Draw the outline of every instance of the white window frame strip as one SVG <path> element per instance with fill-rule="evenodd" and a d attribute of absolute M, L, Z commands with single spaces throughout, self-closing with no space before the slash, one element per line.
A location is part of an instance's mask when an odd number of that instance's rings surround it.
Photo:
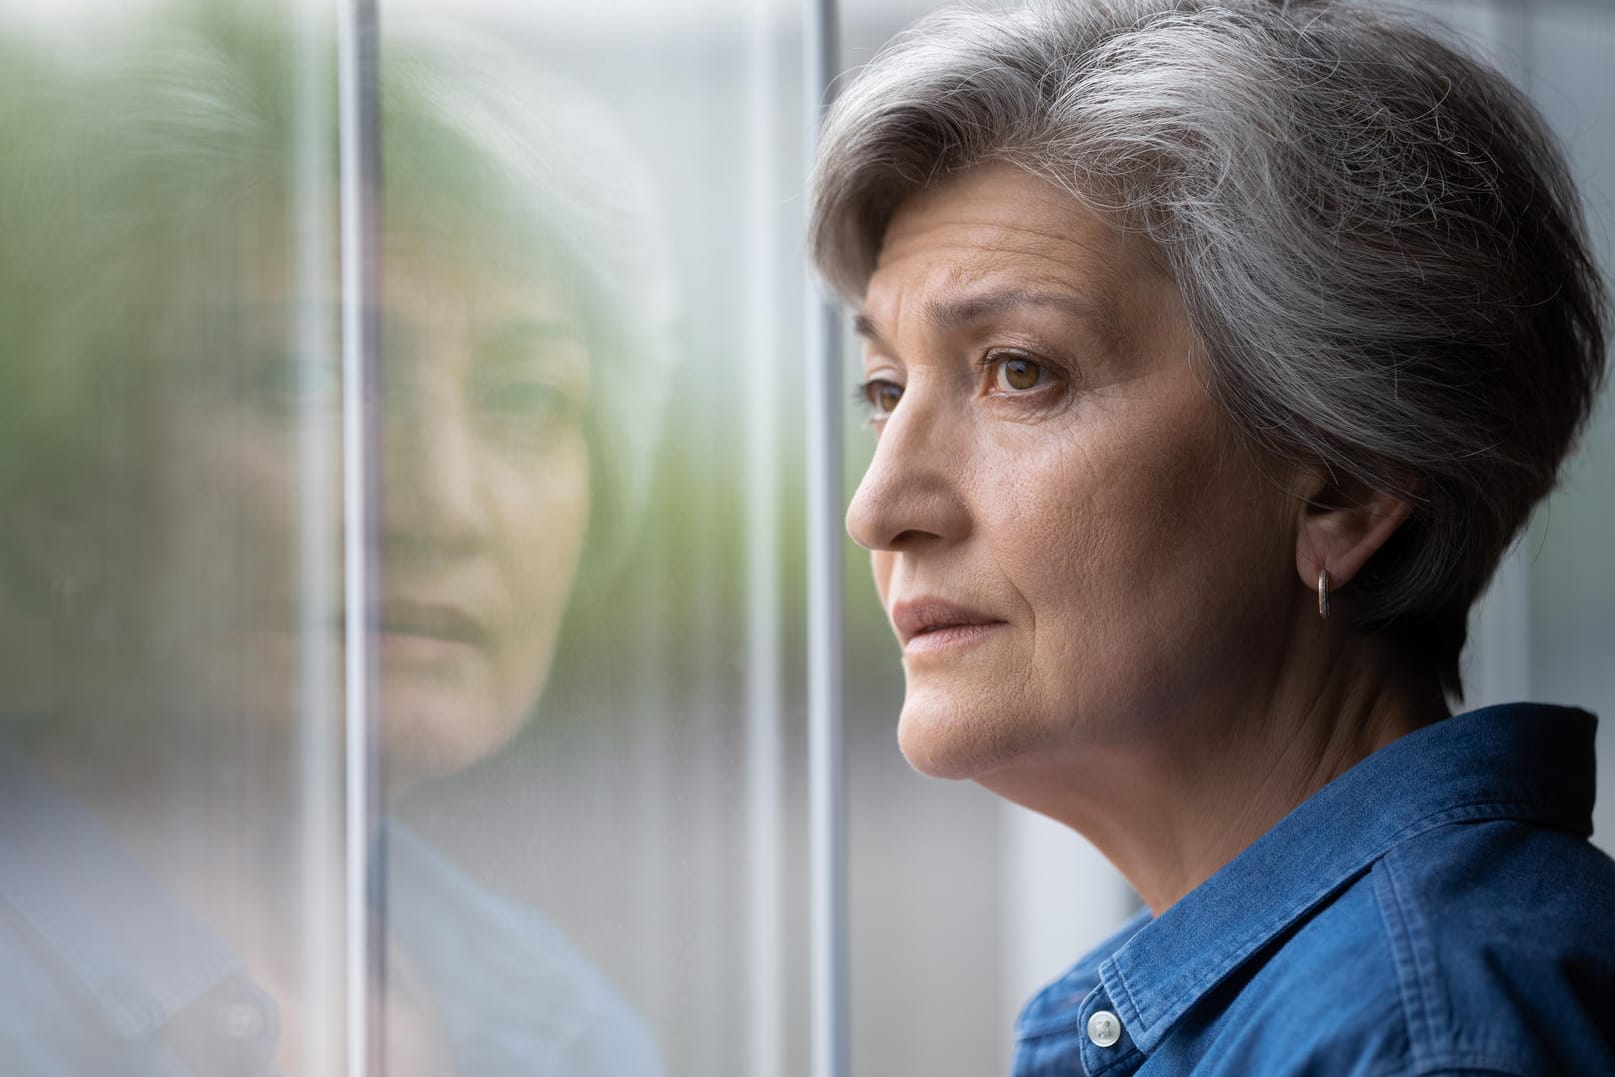
<path fill-rule="evenodd" d="M 295 79 L 292 218 L 295 294 L 308 297 L 297 305 L 291 343 L 306 391 L 299 394 L 302 434 L 297 438 L 299 655 L 298 756 L 302 786 L 297 822 L 303 867 L 298 981 L 305 1004 L 303 1028 L 296 1047 L 307 1077 L 339 1077 L 344 1068 L 344 967 L 334 959 L 344 951 L 343 785 L 342 720 L 335 694 L 341 667 L 330 647 L 331 628 L 339 611 L 335 590 L 338 547 L 331 517 L 337 475 L 331 465 L 339 431 L 329 424 L 319 392 L 320 370 L 328 356 L 333 326 L 326 301 L 335 285 L 327 254 L 334 219 L 327 201 L 334 160 L 328 144 L 331 116 L 330 85 L 322 78 Z M 296 57 L 327 73 L 330 8 L 326 0 L 300 0 L 294 9 Z"/>
<path fill-rule="evenodd" d="M 782 675 L 779 500 L 780 455 L 775 417 L 779 401 L 780 363 L 773 358 L 784 354 L 779 326 L 779 261 L 787 246 L 781 243 L 776 224 L 777 161 L 769 146 L 781 106 L 774 50 L 781 23 L 779 0 L 751 0 L 748 11 L 746 60 L 747 108 L 747 355 L 766 358 L 753 365 L 748 384 L 746 437 L 747 645 L 746 682 L 747 746 L 747 837 L 748 1073 L 754 1077 L 783 1077 L 785 1060 L 784 848 L 785 788 Z"/>
<path fill-rule="evenodd" d="M 808 686 L 811 913 L 811 1071 L 814 1077 L 846 1077 L 850 1073 L 847 866 L 843 718 L 842 503 L 842 315 L 839 307 L 810 282 L 807 297 L 806 473 L 808 542 Z M 809 163 L 814 161 L 819 132 L 838 70 L 838 21 L 836 0 L 806 0 L 804 14 L 804 70 Z"/>
<path fill-rule="evenodd" d="M 384 878 L 379 829 L 381 788 L 376 637 L 380 474 L 378 403 L 380 370 L 380 137 L 378 101 L 378 16 L 376 0 L 339 0 L 337 35 L 339 182 L 341 249 L 344 519 L 345 787 L 345 961 L 347 1068 L 349 1077 L 380 1077 L 384 1068 L 384 913 L 381 901 Z"/>

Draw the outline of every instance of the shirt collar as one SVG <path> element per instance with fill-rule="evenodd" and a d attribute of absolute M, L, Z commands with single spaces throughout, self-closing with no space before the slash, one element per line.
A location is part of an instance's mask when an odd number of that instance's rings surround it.
<path fill-rule="evenodd" d="M 47 945 L 117 1033 L 132 1039 L 151 1034 L 185 1007 L 242 970 L 240 956 L 161 887 L 113 842 L 89 811 L 68 796 L 14 749 L 0 742 L 0 896 Z"/>
<path fill-rule="evenodd" d="M 418 838 L 407 826 L 391 820 L 386 825 L 390 926 L 422 972 L 465 1056 L 467 1072 L 559 1073 L 574 1051 L 588 1049 L 621 1060 L 633 1058 L 643 1038 L 637 1016 L 559 928 L 533 910 L 483 888 Z M 652 1073 L 655 1065 L 625 1063 L 611 1072 Z"/>
<path fill-rule="evenodd" d="M 1408 734 L 1377 751 L 1312 796 L 1200 886 L 1145 926 L 1099 967 L 1099 976 L 1136 1045 L 1147 1054 L 1194 1004 L 1256 952 L 1358 876 L 1394 845 L 1448 822 L 1506 819 L 1529 821 L 1589 835 L 1595 782 L 1593 746 L 1596 718 L 1580 709 L 1513 703 L 1455 716 Z"/>

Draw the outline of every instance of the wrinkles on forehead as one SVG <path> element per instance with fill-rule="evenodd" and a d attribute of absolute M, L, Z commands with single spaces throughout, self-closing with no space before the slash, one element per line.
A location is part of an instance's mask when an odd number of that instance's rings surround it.
<path fill-rule="evenodd" d="M 1052 184 L 1005 164 L 980 166 L 916 195 L 899 207 L 887 229 L 865 308 L 857 317 L 858 332 L 880 345 L 883 332 L 894 333 L 900 311 L 916 312 L 932 327 L 944 333 L 1030 307 L 1064 313 L 1082 323 L 1110 354 L 1131 356 L 1143 349 L 1162 313 L 1177 305 L 1174 283 L 1158 266 L 1145 237 L 1126 234 Z M 896 291 L 879 285 L 900 279 L 906 286 Z M 910 278 L 910 265 L 925 266 L 917 278 Z"/>

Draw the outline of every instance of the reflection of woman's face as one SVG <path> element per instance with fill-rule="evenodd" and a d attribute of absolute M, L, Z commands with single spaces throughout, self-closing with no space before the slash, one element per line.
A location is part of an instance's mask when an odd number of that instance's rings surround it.
<path fill-rule="evenodd" d="M 511 735 L 541 690 L 582 545 L 589 504 L 589 463 L 582 425 L 589 369 L 578 326 L 553 290 L 419 258 L 389 262 L 384 288 L 389 320 L 381 530 L 381 700 L 391 743 L 429 771 L 464 765 Z"/>
<path fill-rule="evenodd" d="M 482 756 L 512 735 L 542 690 L 589 516 L 589 459 L 583 431 L 589 360 L 569 305 L 532 276 L 391 248 L 385 263 L 379 669 L 384 744 L 391 780 L 451 771 Z M 119 603 L 148 634 L 148 679 L 176 697 L 169 713 L 258 721 L 299 712 L 298 683 L 307 670 L 307 592 L 312 585 L 332 654 L 341 646 L 339 384 L 331 355 L 308 365 L 284 358 L 297 307 L 277 284 L 267 283 L 215 306 L 238 313 L 236 330 L 219 338 L 240 342 L 228 361 L 207 353 L 162 392 L 160 432 L 149 456 L 153 525 L 121 557 Z M 311 450 L 328 478 L 323 496 L 309 485 Z"/>

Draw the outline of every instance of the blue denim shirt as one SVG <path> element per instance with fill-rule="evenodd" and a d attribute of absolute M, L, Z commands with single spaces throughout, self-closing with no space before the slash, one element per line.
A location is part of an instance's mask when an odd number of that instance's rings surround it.
<path fill-rule="evenodd" d="M 1030 1002 L 1018 1022 L 1015 1077 L 1090 1074 L 1376 1077 L 1407 1075 L 1615 1075 L 1615 863 L 1588 843 L 1594 794 L 1594 717 L 1580 710 L 1517 703 L 1456 716 L 1403 737 L 1375 753 L 1304 802 L 1225 867 L 1158 917 L 1138 916 Z"/>
<path fill-rule="evenodd" d="M 125 853 L 92 815 L 6 744 L 0 741 L 0 1075 L 7 1077 L 260 1077 L 273 1072 L 280 1025 L 276 1003 L 252 978 L 239 953 Z M 412 961 L 442 1020 L 457 1077 L 658 1077 L 662 1066 L 645 1022 L 560 930 L 534 910 L 481 887 L 406 829 L 393 822 L 387 828 L 390 932 Z"/>

